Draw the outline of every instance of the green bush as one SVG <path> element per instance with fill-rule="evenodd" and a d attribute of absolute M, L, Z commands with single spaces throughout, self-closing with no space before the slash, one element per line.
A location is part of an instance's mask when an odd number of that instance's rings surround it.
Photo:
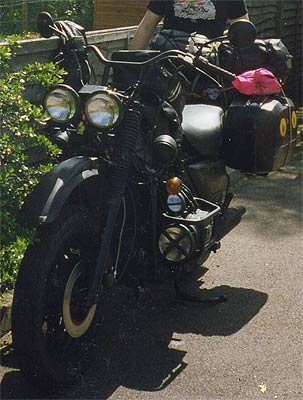
<path fill-rule="evenodd" d="M 35 84 L 41 88 L 45 88 L 63 81 L 62 76 L 64 71 L 59 69 L 54 63 L 44 64 L 35 63 L 15 73 L 9 72 L 9 64 L 13 56 L 17 43 L 11 40 L 8 46 L 0 46 L 0 68 L 1 72 L 0 87 L 0 112 L 1 116 L 0 123 L 0 158 L 1 162 L 0 173 L 1 186 L 0 199 L 1 225 L 1 245 L 0 249 L 1 267 L 1 292 L 13 288 L 19 265 L 26 247 L 34 235 L 34 231 L 21 225 L 17 219 L 18 213 L 26 195 L 30 192 L 37 183 L 40 177 L 49 171 L 55 162 L 60 150 L 50 142 L 46 136 L 41 133 L 41 129 L 46 125 L 48 118 L 41 105 L 35 105 L 21 97 L 25 86 Z M 39 157 L 43 162 L 31 164 L 29 158 L 29 154 L 39 153 Z"/>

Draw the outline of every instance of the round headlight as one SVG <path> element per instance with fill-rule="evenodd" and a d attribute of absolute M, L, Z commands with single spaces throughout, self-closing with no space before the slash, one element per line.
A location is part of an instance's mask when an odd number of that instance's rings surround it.
<path fill-rule="evenodd" d="M 77 110 L 78 101 L 78 95 L 76 91 L 70 87 L 65 85 L 58 85 L 52 89 L 47 94 L 44 101 L 46 109 L 50 116 L 53 120 L 59 123 L 65 123 L 70 121 L 75 115 Z"/>
<path fill-rule="evenodd" d="M 109 91 L 99 91 L 92 94 L 87 100 L 85 107 L 85 112 L 88 119 L 91 124 L 99 128 L 107 129 L 111 128 L 115 125 L 121 120 L 123 107 L 122 108 L 122 103 L 118 96 L 113 93 Z"/>

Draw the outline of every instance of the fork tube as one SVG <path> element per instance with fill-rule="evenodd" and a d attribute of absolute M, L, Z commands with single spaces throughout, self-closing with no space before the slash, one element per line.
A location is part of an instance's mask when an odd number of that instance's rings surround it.
<path fill-rule="evenodd" d="M 91 291 L 90 290 L 88 301 L 89 305 L 96 303 L 100 295 L 102 288 L 102 282 L 105 270 L 108 265 L 112 239 L 115 223 L 122 201 L 127 180 L 128 172 L 133 152 L 135 148 L 141 121 L 141 113 L 136 110 L 129 110 L 124 119 L 124 126 L 121 127 L 121 134 L 119 142 L 119 154 L 114 166 L 113 165 L 110 180 L 110 186 L 108 206 L 108 213 L 101 241 L 101 245 L 97 260 L 96 270 Z"/>
<path fill-rule="evenodd" d="M 154 276 L 155 276 L 158 266 L 158 248 L 157 239 L 158 227 L 157 223 L 158 219 L 158 201 L 157 190 L 156 179 L 153 179 L 152 182 L 151 190 L 152 204 L 152 229 L 153 251 L 153 260 Z"/>

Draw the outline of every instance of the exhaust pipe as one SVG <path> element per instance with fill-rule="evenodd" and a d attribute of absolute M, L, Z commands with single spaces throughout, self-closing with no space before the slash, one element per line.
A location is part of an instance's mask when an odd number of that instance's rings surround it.
<path fill-rule="evenodd" d="M 238 206 L 240 207 L 233 208 L 229 208 L 220 222 L 217 227 L 217 241 L 219 241 L 233 229 L 240 223 L 241 219 L 241 217 L 245 214 L 246 210 L 244 206 Z"/>

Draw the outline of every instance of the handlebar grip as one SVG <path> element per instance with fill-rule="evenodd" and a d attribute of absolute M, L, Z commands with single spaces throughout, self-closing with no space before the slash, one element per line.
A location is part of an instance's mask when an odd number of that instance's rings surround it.
<path fill-rule="evenodd" d="M 202 69 L 207 71 L 205 72 L 214 72 L 221 77 L 230 81 L 233 81 L 236 77 L 236 75 L 224 69 L 213 64 L 209 63 L 207 59 L 200 57 L 197 59 L 196 66 L 199 62 L 203 65 Z"/>

